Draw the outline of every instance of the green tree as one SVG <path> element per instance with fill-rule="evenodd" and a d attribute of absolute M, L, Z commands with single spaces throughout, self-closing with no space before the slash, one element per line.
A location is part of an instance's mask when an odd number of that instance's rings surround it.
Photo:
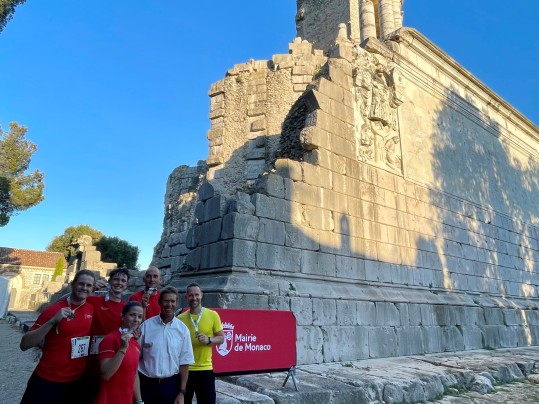
<path fill-rule="evenodd" d="M 131 269 L 136 268 L 138 259 L 139 251 L 138 247 L 132 245 L 126 241 L 116 237 L 110 237 L 104 236 L 95 244 L 97 248 L 101 253 L 101 259 L 105 262 L 112 262 L 116 263 L 118 267 L 126 267 Z"/>
<path fill-rule="evenodd" d="M 16 8 L 19 4 L 23 4 L 26 0 L 0 0 L 0 32 L 2 32 L 8 21 L 10 21 Z"/>
<path fill-rule="evenodd" d="M 0 126 L 0 227 L 5 226 L 9 221 L 11 216 L 20 211 L 25 210 L 38 204 L 44 200 L 43 192 L 44 186 L 43 179 L 43 175 L 40 171 L 35 170 L 31 173 L 26 173 L 29 168 L 31 158 L 37 149 L 36 145 L 25 139 L 27 128 L 23 126 L 19 126 L 15 121 L 9 124 L 11 130 L 5 134 Z"/>
<path fill-rule="evenodd" d="M 54 273 L 53 273 L 52 277 L 52 281 L 55 281 L 57 277 L 62 276 L 64 271 L 64 262 L 65 262 L 63 258 L 59 258 L 56 264 Z"/>
<path fill-rule="evenodd" d="M 46 250 L 52 252 L 59 252 L 63 253 L 67 260 L 74 254 L 75 250 L 71 244 L 75 242 L 80 236 L 85 235 L 90 236 L 94 245 L 105 235 L 103 233 L 87 225 L 79 225 L 77 226 L 73 226 L 67 227 L 64 231 L 64 233 L 54 238 L 47 247 Z"/>

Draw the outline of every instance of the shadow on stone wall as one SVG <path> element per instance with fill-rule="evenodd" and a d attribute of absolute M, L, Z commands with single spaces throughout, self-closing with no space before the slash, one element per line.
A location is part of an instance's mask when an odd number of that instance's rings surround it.
<path fill-rule="evenodd" d="M 433 237 L 422 237 L 417 240 L 417 267 L 436 269 L 432 283 L 448 291 L 472 293 L 474 306 L 483 308 L 475 322 L 482 332 L 482 344 L 476 348 L 524 346 L 537 343 L 537 307 L 526 298 L 537 298 L 538 279 L 535 270 L 538 258 L 537 205 L 539 186 L 538 166 L 525 144 L 473 106 L 473 100 L 469 97 L 465 109 L 456 110 L 446 105 L 436 116 L 436 131 L 433 135 L 433 177 L 439 191 L 431 188 L 428 197 L 433 204 L 439 207 L 438 214 L 430 217 Z M 446 95 L 449 104 L 463 102 L 449 91 Z"/>
<path fill-rule="evenodd" d="M 539 196 L 539 172 L 537 163 L 532 157 L 518 151 L 518 141 L 477 109 L 472 110 L 473 115 L 481 120 L 481 124 L 473 124 L 453 109 L 447 107 L 438 112 L 436 124 L 439 129 L 435 135 L 434 160 L 434 179 L 447 196 L 443 199 L 446 208 L 440 211 L 444 213 L 438 219 L 438 230 L 447 243 L 437 245 L 436 249 L 441 256 L 452 257 L 457 260 L 447 267 L 454 267 L 444 277 L 444 283 L 448 290 L 461 283 L 453 275 L 470 272 L 475 277 L 498 280 L 488 285 L 491 289 L 478 288 L 483 291 L 508 296 L 537 297 L 536 281 L 529 276 L 534 273 L 534 263 L 537 259 L 537 207 L 535 202 Z M 431 201 L 439 201 L 442 197 L 438 192 L 431 192 Z"/>

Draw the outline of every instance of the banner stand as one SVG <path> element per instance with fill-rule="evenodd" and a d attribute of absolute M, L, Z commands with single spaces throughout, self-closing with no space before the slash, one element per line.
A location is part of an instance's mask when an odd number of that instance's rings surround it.
<path fill-rule="evenodd" d="M 296 370 L 295 366 L 292 366 L 288 371 L 287 375 L 282 386 L 284 388 L 290 376 L 294 385 L 295 390 L 298 391 L 295 375 L 296 374 Z"/>

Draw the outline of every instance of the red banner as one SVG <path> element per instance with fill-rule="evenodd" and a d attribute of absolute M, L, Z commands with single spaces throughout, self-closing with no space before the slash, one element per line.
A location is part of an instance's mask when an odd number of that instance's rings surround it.
<path fill-rule="evenodd" d="M 219 313 L 223 327 L 225 339 L 224 343 L 213 347 L 213 365 L 215 374 L 230 373 L 241 373 L 286 370 L 296 365 L 296 319 L 291 311 L 235 309 L 214 309 Z"/>

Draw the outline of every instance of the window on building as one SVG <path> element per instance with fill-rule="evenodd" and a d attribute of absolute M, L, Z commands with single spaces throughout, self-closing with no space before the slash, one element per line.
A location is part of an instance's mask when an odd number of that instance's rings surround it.
<path fill-rule="evenodd" d="M 34 274 L 33 280 L 33 284 L 41 284 L 41 274 Z"/>
<path fill-rule="evenodd" d="M 42 279 L 43 284 L 47 284 L 45 283 L 49 282 L 50 278 L 50 275 L 48 274 L 43 274 Z"/>

